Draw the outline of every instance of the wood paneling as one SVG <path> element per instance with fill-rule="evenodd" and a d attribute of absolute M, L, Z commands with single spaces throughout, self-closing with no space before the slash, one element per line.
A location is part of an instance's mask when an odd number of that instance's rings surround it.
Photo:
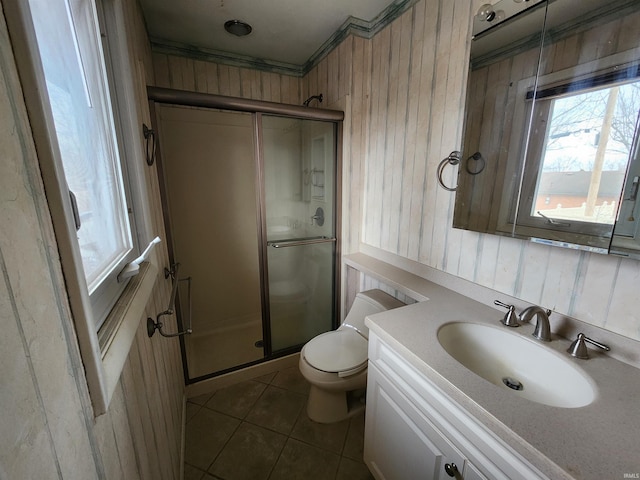
<path fill-rule="evenodd" d="M 356 252 L 360 241 L 475 282 L 639 340 L 640 324 L 630 290 L 640 275 L 640 262 L 543 246 L 520 240 L 453 229 L 452 224 L 454 194 L 437 187 L 435 172 L 439 161 L 461 145 L 471 18 L 482 2 L 461 0 L 422 0 L 370 40 L 355 38 L 349 40 L 350 65 L 341 61 L 346 41 L 340 46 L 338 58 L 328 54 L 302 81 L 303 97 L 318 92 L 326 93 L 328 105 L 337 100 L 331 95 L 351 95 L 351 138 L 350 155 L 344 162 L 345 177 L 343 211 L 344 222 L 344 253 Z M 583 39 L 596 49 L 610 48 L 611 35 Z M 557 68 L 572 55 L 572 45 L 566 44 L 564 54 L 558 54 Z M 628 28 L 619 27 L 620 42 L 626 41 L 631 49 L 638 46 L 628 41 Z M 337 69 L 340 86 L 330 85 L 328 73 Z M 447 184 L 456 183 L 452 168 L 444 177 Z M 510 135 L 507 124 L 503 135 Z M 351 73 L 341 73 L 346 67 Z"/>
<path fill-rule="evenodd" d="M 356 251 L 361 241 L 487 286 L 640 340 L 640 322 L 635 308 L 640 262 L 552 248 L 512 239 L 451 229 L 453 195 L 437 187 L 434 173 L 439 160 L 459 146 L 462 126 L 470 18 L 481 1 L 422 0 L 371 40 L 350 36 L 302 79 L 158 54 L 151 59 L 141 18 L 134 7 L 129 7 L 128 20 L 135 28 L 136 50 L 147 69 L 149 82 L 161 86 L 296 104 L 322 91 L 327 106 L 350 94 L 349 157 L 345 158 L 344 253 Z M 5 126 L 0 143 L 3 155 L 0 195 L 2 225 L 12 227 L 0 229 L 0 306 L 2 370 L 0 396 L 2 406 L 0 456 L 3 478 L 115 478 L 176 479 L 179 475 L 180 440 L 183 386 L 178 343 L 173 339 L 147 338 L 143 319 L 107 413 L 94 420 L 67 302 L 51 224 L 5 24 L 0 25 L 1 41 L 0 115 Z M 168 285 L 160 278 L 145 313 L 153 315 L 167 303 Z M 160 233 L 162 225 L 155 172 L 150 168 L 147 181 L 155 212 L 153 221 Z M 606 39 L 584 39 L 596 49 L 607 48 Z M 620 32 L 629 32 L 632 26 L 621 25 Z M 570 55 L 570 44 L 561 58 Z"/>
<path fill-rule="evenodd" d="M 177 480 L 179 476 L 184 383 L 177 339 L 148 338 L 144 314 L 107 414 L 94 418 L 67 298 L 50 217 L 22 94 L 3 17 L 0 27 L 0 117 L 4 126 L 0 142 L 3 160 L 0 165 L 0 220 L 4 226 L 0 231 L 0 325 L 2 329 L 0 352 L 3 368 L 0 377 L 0 431 L 0 477 L 10 479 L 157 479 Z M 125 23 L 137 57 L 149 68 L 151 63 L 143 22 L 134 2 L 127 2 Z M 160 274 L 145 313 L 152 316 L 167 306 L 169 286 Z M 153 211 L 160 212 L 157 179 L 154 169 L 149 169 L 146 179 Z M 155 215 L 152 222 L 159 235 L 164 236 L 161 217 Z M 163 263 L 167 262 L 166 249 L 162 253 Z"/>
<path fill-rule="evenodd" d="M 483 1 L 421 0 L 370 40 L 358 37 L 348 37 L 322 60 L 303 79 L 240 69 L 240 95 L 267 100 L 275 98 L 272 82 L 278 82 L 281 102 L 290 97 L 294 104 L 320 92 L 326 96 L 322 106 L 332 105 L 346 95 L 350 95 L 350 131 L 344 133 L 349 145 L 344 163 L 343 208 L 343 253 L 356 252 L 360 241 L 486 286 L 640 340 L 640 323 L 631 303 L 622 292 L 638 275 L 640 262 L 552 248 L 514 239 L 452 229 L 454 194 L 437 187 L 435 170 L 441 159 L 460 147 L 464 113 L 471 18 Z M 154 68 L 158 85 L 176 88 L 183 74 L 171 74 L 167 55 L 154 54 Z M 193 87 L 204 92 L 202 84 L 212 84 L 211 93 L 220 93 L 220 66 L 206 64 L 207 75 Z M 580 52 L 568 42 L 561 52 L 553 52 L 557 68 Z M 577 40 L 593 45 L 594 52 L 611 47 L 610 34 Z M 620 42 L 636 47 L 629 39 L 630 23 L 625 20 L 617 30 Z M 175 68 L 196 70 L 197 62 L 186 60 Z M 455 169 L 448 169 L 444 177 L 447 184 L 455 184 Z M 502 135 L 507 139 L 510 134 L 508 122 Z M 495 98 L 495 102 L 510 102 L 509 98 Z M 512 67 L 525 69 L 529 62 Z M 296 90 L 298 95 L 286 95 Z"/>
<path fill-rule="evenodd" d="M 298 105 L 302 103 L 300 88 L 300 79 L 296 77 L 251 69 L 231 66 L 159 53 L 153 53 L 152 58 L 155 77 L 154 86 L 183 90 L 268 101 Z"/>

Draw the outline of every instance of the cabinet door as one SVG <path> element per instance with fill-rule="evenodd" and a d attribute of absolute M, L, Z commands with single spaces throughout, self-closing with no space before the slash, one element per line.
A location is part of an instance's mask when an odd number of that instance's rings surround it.
<path fill-rule="evenodd" d="M 364 459 L 374 476 L 379 480 L 449 480 L 453 478 L 461 480 L 464 466 L 464 458 L 442 434 L 432 425 L 430 421 L 411 404 L 402 392 L 395 387 L 375 366 L 370 364 L 368 375 L 368 385 Z M 455 464 L 458 472 L 452 473 L 452 464 Z M 445 466 L 453 475 L 448 474 L 445 470 Z"/>
<path fill-rule="evenodd" d="M 488 480 L 488 478 L 477 469 L 474 465 L 467 461 L 464 470 L 464 480 Z"/>

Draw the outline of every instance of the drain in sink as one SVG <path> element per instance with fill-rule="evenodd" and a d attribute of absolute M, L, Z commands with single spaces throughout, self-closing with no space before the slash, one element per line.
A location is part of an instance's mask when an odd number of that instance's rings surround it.
<path fill-rule="evenodd" d="M 521 382 L 515 379 L 509 377 L 505 377 L 501 380 L 506 386 L 514 390 L 520 391 L 523 390 L 523 386 Z"/>

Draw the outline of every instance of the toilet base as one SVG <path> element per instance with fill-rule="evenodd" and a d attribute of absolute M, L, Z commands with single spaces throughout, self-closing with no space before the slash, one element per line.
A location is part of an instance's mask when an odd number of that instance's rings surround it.
<path fill-rule="evenodd" d="M 307 406 L 307 414 L 310 419 L 318 423 L 335 423 L 349 418 L 363 411 L 365 407 L 364 400 L 364 389 L 347 392 L 348 391 L 330 391 L 319 388 L 312 384 L 310 388 L 309 396 Z"/>

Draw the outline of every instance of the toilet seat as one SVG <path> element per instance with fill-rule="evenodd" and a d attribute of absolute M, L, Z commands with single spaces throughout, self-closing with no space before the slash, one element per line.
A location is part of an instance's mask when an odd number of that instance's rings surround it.
<path fill-rule="evenodd" d="M 318 370 L 331 373 L 337 373 L 339 377 L 349 376 L 359 372 L 367 367 L 367 353 L 368 344 L 367 340 L 354 330 L 349 327 L 319 335 L 307 343 L 304 348 L 304 358 L 310 365 Z"/>

